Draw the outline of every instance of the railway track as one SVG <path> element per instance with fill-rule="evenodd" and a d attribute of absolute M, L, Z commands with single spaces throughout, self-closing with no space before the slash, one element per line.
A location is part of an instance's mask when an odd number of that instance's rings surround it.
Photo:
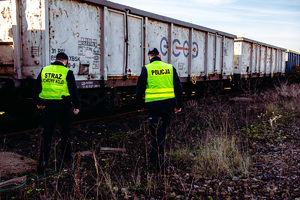
<path fill-rule="evenodd" d="M 39 113 L 38 115 L 36 111 L 35 112 L 34 117 L 30 118 L 30 120 L 25 120 L 20 122 L 16 121 L 18 119 L 13 119 L 10 121 L 4 120 L 0 116 L 0 123 L 1 129 L 0 134 L 0 138 L 12 136 L 25 134 L 30 132 L 34 132 L 41 128 L 40 124 L 41 116 Z M 101 112 L 97 114 L 93 112 L 94 113 L 90 113 L 84 112 L 78 116 L 74 116 L 72 124 L 76 124 L 80 123 L 89 122 L 100 120 L 102 121 L 125 117 L 129 115 L 133 115 L 139 112 L 137 111 L 132 108 L 125 108 L 127 109 L 123 109 L 106 112 Z"/>
<path fill-rule="evenodd" d="M 0 115 L 0 128 L 1 126 L 0 134 L 0 138 L 23 134 L 36 131 L 36 130 L 40 129 L 41 119 L 41 112 L 35 108 L 35 105 L 27 105 L 32 108 L 27 110 L 19 115 L 15 109 L 16 113 L 13 113 L 13 116 L 18 116 L 14 118 L 9 116 L 9 114 Z M 73 124 L 95 121 L 100 120 L 111 120 L 115 118 L 120 118 L 125 117 L 129 115 L 134 115 L 138 113 L 135 108 L 135 104 L 130 104 L 132 105 L 127 105 L 121 108 L 115 109 L 104 110 L 98 109 L 94 109 L 86 111 L 82 111 L 78 116 L 73 116 Z M 200 98 L 214 98 L 216 97 L 228 99 L 232 99 L 239 96 L 243 96 L 243 94 L 249 93 L 253 92 L 250 90 L 246 91 L 234 91 L 230 89 L 225 89 L 222 94 L 208 94 L 204 97 Z M 184 103 L 192 99 L 200 99 L 193 91 L 189 94 L 185 93 L 184 98 Z M 271 88 L 269 87 L 265 86 L 259 89 L 259 91 L 264 91 Z"/>

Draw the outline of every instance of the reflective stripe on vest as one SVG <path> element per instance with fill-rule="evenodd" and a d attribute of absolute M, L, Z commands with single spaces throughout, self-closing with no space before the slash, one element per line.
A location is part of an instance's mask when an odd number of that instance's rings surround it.
<path fill-rule="evenodd" d="M 148 77 L 147 81 L 147 85 L 145 93 L 145 102 L 148 102 L 161 100 L 170 99 L 175 97 L 173 82 L 173 68 L 171 64 L 167 64 L 161 61 L 154 61 L 146 66 Z"/>
<path fill-rule="evenodd" d="M 64 96 L 70 96 L 68 88 L 66 79 L 69 69 L 63 66 L 57 65 L 51 65 L 43 68 L 41 75 L 42 89 L 41 94 L 40 92 L 39 97 L 43 99 L 56 100 L 61 100 L 63 95 Z"/>

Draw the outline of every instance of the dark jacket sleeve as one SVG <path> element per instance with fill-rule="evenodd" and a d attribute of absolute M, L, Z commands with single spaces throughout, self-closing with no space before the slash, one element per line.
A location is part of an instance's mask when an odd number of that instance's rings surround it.
<path fill-rule="evenodd" d="M 182 102 L 183 88 L 180 81 L 179 77 L 175 68 L 173 66 L 173 81 L 175 96 L 175 107 L 178 108 L 182 108 Z"/>
<path fill-rule="evenodd" d="M 146 67 L 143 67 L 141 73 L 142 74 L 139 76 L 137 85 L 136 90 L 136 99 L 137 109 L 139 110 L 143 108 L 144 108 L 144 102 L 145 104 L 143 97 L 145 93 L 147 82 L 147 72 Z"/>
<path fill-rule="evenodd" d="M 36 105 L 37 103 L 37 105 L 41 104 L 41 99 L 39 98 L 39 94 L 40 94 L 42 90 L 41 77 L 41 73 L 40 73 L 35 81 L 33 92 L 33 99 Z"/>
<path fill-rule="evenodd" d="M 74 108 L 80 109 L 78 108 L 80 108 L 80 104 L 78 92 L 75 79 L 73 72 L 74 71 L 69 70 L 66 78 L 67 79 L 68 87 L 71 98 Z"/>

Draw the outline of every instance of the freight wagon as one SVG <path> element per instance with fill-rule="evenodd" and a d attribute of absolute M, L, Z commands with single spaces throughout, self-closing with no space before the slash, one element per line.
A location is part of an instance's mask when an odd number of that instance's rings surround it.
<path fill-rule="evenodd" d="M 235 58 L 234 63 L 234 72 L 238 77 L 236 78 L 248 78 L 265 77 L 269 77 L 278 76 L 285 73 L 285 53 L 286 49 L 267 44 L 249 39 L 248 38 L 238 37 L 235 41 L 234 46 L 235 50 L 234 51 Z"/>
<path fill-rule="evenodd" d="M 252 87 L 263 83 L 264 84 L 268 83 L 271 84 L 280 80 L 285 73 L 286 68 L 285 63 L 286 49 L 278 47 L 268 44 L 260 42 L 250 39 L 242 37 L 239 37 L 234 40 L 234 85 L 233 83 L 235 89 L 239 89 L 244 88 L 248 89 Z"/>
<path fill-rule="evenodd" d="M 291 72 L 294 66 L 300 66 L 300 53 L 290 50 L 287 50 L 286 53 L 286 73 L 287 73 Z"/>
<path fill-rule="evenodd" d="M 286 71 L 288 78 L 288 79 L 291 83 L 296 82 L 300 82 L 300 53 L 295 51 L 287 50 L 286 53 Z"/>
<path fill-rule="evenodd" d="M 0 24 L 0 90 L 7 92 L 15 90 L 17 94 L 31 91 L 33 82 L 43 67 L 53 62 L 57 53 L 64 52 L 69 56 L 68 66 L 74 73 L 82 102 L 87 106 L 94 106 L 105 103 L 106 107 L 117 107 L 122 105 L 125 101 L 134 99 L 135 87 L 143 65 L 148 64 L 147 54 L 148 50 L 155 47 L 159 50 L 162 57 L 162 61 L 170 63 L 176 68 L 184 87 L 186 94 L 201 93 L 203 89 L 217 86 L 223 88 L 225 83 L 230 84 L 233 77 L 271 76 L 284 73 L 283 49 L 267 45 L 243 38 L 236 40 L 236 35 L 231 34 L 159 15 L 103 0 L 87 0 L 83 1 L 57 0 L 9 0 L 0 2 L 1 19 Z"/>

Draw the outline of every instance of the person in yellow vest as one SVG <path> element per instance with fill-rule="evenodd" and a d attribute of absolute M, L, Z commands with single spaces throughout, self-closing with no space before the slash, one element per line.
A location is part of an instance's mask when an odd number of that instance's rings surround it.
<path fill-rule="evenodd" d="M 37 170 L 39 174 L 44 173 L 48 162 L 51 148 L 51 142 L 56 123 L 58 121 L 61 125 L 61 149 L 62 161 L 71 161 L 72 157 L 70 128 L 72 113 L 73 112 L 76 116 L 79 112 L 80 103 L 74 75 L 72 71 L 67 68 L 68 60 L 68 56 L 64 53 L 58 53 L 56 56 L 55 62 L 50 65 L 43 68 L 37 78 L 33 92 L 33 98 L 37 105 L 37 108 L 42 110 L 42 121 L 43 131 L 41 143 L 40 153 Z"/>
<path fill-rule="evenodd" d="M 151 63 L 143 67 L 137 83 L 136 94 L 137 107 L 138 111 L 143 111 L 145 107 L 149 109 L 149 125 L 152 136 L 150 157 L 150 161 L 154 167 L 164 172 L 166 169 L 164 143 L 167 127 L 174 113 L 180 112 L 182 107 L 182 97 L 183 89 L 179 78 L 175 68 L 170 64 L 165 63 L 161 61 L 161 56 L 156 48 L 155 48 L 148 51 L 148 57 L 150 62 Z"/>

